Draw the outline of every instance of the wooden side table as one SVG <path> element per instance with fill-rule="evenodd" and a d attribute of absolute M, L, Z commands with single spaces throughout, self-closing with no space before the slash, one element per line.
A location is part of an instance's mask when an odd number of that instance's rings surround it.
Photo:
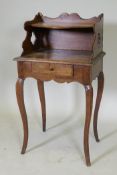
<path fill-rule="evenodd" d="M 49 18 L 38 13 L 33 20 L 25 23 L 24 27 L 27 33 L 26 37 L 23 43 L 23 52 L 21 56 L 14 59 L 17 61 L 18 71 L 18 79 L 16 84 L 16 88 L 17 100 L 22 119 L 24 131 L 24 138 L 23 145 L 21 153 L 24 154 L 26 150 L 27 146 L 28 138 L 28 127 L 27 116 L 25 108 L 24 99 L 24 91 L 23 93 L 24 80 L 29 77 L 36 78 L 38 87 L 41 104 L 42 111 L 42 115 L 43 131 L 46 131 L 46 110 L 44 90 L 44 81 L 48 81 L 53 80 L 60 83 L 67 82 L 79 82 L 84 86 L 86 95 L 86 116 L 84 130 L 84 152 L 87 166 L 91 165 L 90 161 L 89 146 L 89 130 L 91 118 L 92 111 L 93 95 L 93 91 L 92 82 L 97 76 L 98 82 L 98 86 L 96 103 L 94 113 L 93 123 L 94 133 L 95 138 L 97 142 L 99 141 L 97 127 L 98 112 L 101 100 L 103 89 L 104 84 L 103 65 L 103 57 L 105 53 L 103 51 L 103 14 L 89 19 L 82 19 L 79 15 L 75 13 L 71 14 L 63 13 L 59 17 L 55 18 Z M 31 41 L 32 34 L 36 37 L 34 42 Z"/>

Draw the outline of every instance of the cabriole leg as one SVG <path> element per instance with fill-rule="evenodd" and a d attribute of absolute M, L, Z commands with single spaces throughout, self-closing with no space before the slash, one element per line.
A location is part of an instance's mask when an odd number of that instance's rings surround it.
<path fill-rule="evenodd" d="M 104 76 L 103 72 L 100 72 L 99 76 L 98 77 L 98 86 L 97 95 L 95 108 L 94 113 L 93 127 L 94 131 L 94 135 L 97 142 L 99 142 L 99 140 L 97 128 L 98 114 L 99 109 L 102 96 L 104 85 Z"/>
<path fill-rule="evenodd" d="M 45 99 L 44 86 L 44 82 L 40 80 L 37 80 L 37 82 L 39 94 L 41 104 L 42 114 L 42 120 L 43 130 L 45 133 L 46 129 L 46 108 Z"/>
<path fill-rule="evenodd" d="M 24 154 L 26 150 L 28 141 L 28 127 L 27 116 L 25 108 L 24 99 L 24 94 L 23 89 L 24 83 L 24 79 L 19 78 L 16 83 L 16 92 L 17 100 L 18 104 L 22 119 L 24 132 L 24 136 L 22 149 L 21 154 Z"/>
<path fill-rule="evenodd" d="M 86 116 L 85 120 L 84 135 L 84 150 L 86 162 L 87 166 L 90 166 L 91 165 L 90 160 L 89 145 L 89 132 L 91 117 L 92 112 L 93 96 L 93 89 L 91 85 L 87 85 L 86 87 L 85 85 L 86 99 Z"/>

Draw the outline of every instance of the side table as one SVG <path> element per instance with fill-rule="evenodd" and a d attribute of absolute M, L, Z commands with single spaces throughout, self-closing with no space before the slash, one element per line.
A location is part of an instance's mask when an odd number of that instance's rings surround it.
<path fill-rule="evenodd" d="M 104 84 L 103 63 L 103 57 L 105 54 L 103 51 L 103 14 L 89 19 L 82 19 L 78 14 L 74 13 L 70 14 L 66 13 L 61 14 L 58 18 L 51 18 L 44 16 L 40 13 L 38 13 L 33 20 L 25 23 L 24 27 L 26 31 L 26 37 L 23 43 L 23 52 L 21 56 L 16 58 L 18 69 L 18 79 L 16 85 L 16 90 L 17 100 L 22 119 L 24 131 L 24 138 L 23 145 L 21 153 L 24 154 L 26 150 L 28 141 L 28 127 L 27 116 L 25 108 L 24 99 L 24 93 L 23 89 L 24 85 L 24 80 L 29 77 L 35 78 L 37 80 L 37 84 L 39 93 L 42 111 L 42 117 L 43 131 L 46 131 L 46 110 L 44 90 L 44 81 L 48 81 L 53 80 L 59 83 L 68 82 L 79 82 L 84 86 L 86 95 L 86 115 L 84 129 L 84 151 L 86 163 L 87 167 L 91 165 L 90 161 L 89 146 L 89 131 L 92 112 L 93 96 L 93 92 L 92 81 L 97 78 L 98 80 L 98 85 L 97 96 L 94 113 L 93 123 L 94 135 L 97 142 L 99 141 L 97 129 L 98 112 L 101 100 L 103 89 Z M 35 40 L 32 43 L 31 38 L 33 34 L 35 36 Z"/>

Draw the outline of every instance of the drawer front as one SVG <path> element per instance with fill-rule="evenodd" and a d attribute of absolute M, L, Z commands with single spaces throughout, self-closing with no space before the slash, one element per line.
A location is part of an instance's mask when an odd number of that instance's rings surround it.
<path fill-rule="evenodd" d="M 46 63 L 32 63 L 32 72 L 35 74 L 51 76 L 56 77 L 66 77 L 68 78 L 73 77 L 73 70 L 72 65 L 56 64 L 50 63 L 52 64 Z"/>

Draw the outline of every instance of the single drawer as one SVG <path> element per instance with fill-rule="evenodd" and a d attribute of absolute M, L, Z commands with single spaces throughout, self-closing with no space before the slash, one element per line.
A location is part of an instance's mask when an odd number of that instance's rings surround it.
<path fill-rule="evenodd" d="M 59 64 L 49 63 L 32 63 L 32 71 L 33 73 L 37 73 L 41 75 L 45 75 L 57 77 L 68 77 L 66 78 L 71 77 L 73 76 L 73 70 L 72 65 Z"/>

